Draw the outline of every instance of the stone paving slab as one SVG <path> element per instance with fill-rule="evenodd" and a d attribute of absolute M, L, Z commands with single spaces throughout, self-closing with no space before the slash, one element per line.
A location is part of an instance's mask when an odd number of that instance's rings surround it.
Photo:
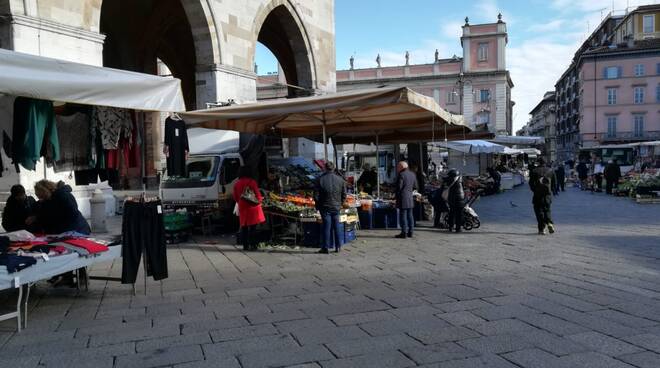
<path fill-rule="evenodd" d="M 529 191 L 523 186 L 513 191 L 480 199 L 474 206 L 484 224 L 478 230 L 452 235 L 429 228 L 419 228 L 413 241 L 394 240 L 395 230 L 366 230 L 340 254 L 317 255 L 312 248 L 299 251 L 245 253 L 235 246 L 232 237 L 198 237 L 191 243 L 168 246 L 170 278 L 158 283 L 149 279 L 145 296 L 141 284 L 133 296 L 130 285 L 91 280 L 89 292 L 79 294 L 73 289 L 52 289 L 42 282 L 33 287 L 30 300 L 30 326 L 18 335 L 12 320 L 0 322 L 0 367 L 119 367 L 240 368 L 276 366 L 306 368 L 333 367 L 438 367 L 599 368 L 660 367 L 660 247 L 656 246 L 660 233 L 659 206 L 640 206 L 626 199 L 569 190 L 555 198 L 552 206 L 558 232 L 550 236 L 537 236 Z M 121 262 L 94 265 L 93 273 L 116 276 L 121 274 Z M 0 303 L 11 304 L 16 291 L 0 291 Z"/>

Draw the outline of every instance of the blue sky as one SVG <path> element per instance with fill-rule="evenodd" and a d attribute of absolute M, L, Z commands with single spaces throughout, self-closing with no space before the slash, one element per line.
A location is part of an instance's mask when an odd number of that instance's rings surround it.
<path fill-rule="evenodd" d="M 555 82 L 568 65 L 577 47 L 600 22 L 603 16 L 612 10 L 623 11 L 626 7 L 659 2 L 654 0 L 470 0 L 454 1 L 440 0 L 335 0 L 335 20 L 337 69 L 348 69 L 349 57 L 355 55 L 355 68 L 375 66 L 376 55 L 380 53 L 383 65 L 400 65 L 404 63 L 404 53 L 409 50 L 412 63 L 424 63 L 433 61 L 435 49 L 439 50 L 441 57 L 450 57 L 454 54 L 461 55 L 460 39 L 461 29 L 465 16 L 469 17 L 471 23 L 496 22 L 498 12 L 502 13 L 508 28 L 507 67 L 510 71 L 514 86 L 511 96 L 516 103 L 514 110 L 514 129 L 520 128 L 529 118 L 528 113 L 542 97 L 545 91 L 553 90 Z M 257 62 L 260 74 L 276 70 L 274 59 L 264 47 L 257 49 Z"/>

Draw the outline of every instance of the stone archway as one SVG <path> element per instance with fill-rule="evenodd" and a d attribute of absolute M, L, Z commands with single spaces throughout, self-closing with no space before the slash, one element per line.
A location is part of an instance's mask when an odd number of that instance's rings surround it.
<path fill-rule="evenodd" d="M 254 60 L 257 41 L 269 49 L 277 59 L 284 72 L 287 84 L 302 87 L 307 90 L 289 87 L 288 92 L 289 97 L 292 97 L 311 94 L 314 89 L 318 88 L 315 73 L 315 60 L 306 30 L 295 8 L 286 0 L 273 0 L 260 9 L 255 19 L 253 31 L 255 42 L 250 51 L 249 59 Z"/>
<path fill-rule="evenodd" d="M 192 109 L 197 108 L 196 73 L 200 68 L 220 62 L 220 52 L 217 31 L 206 0 L 107 0 L 102 3 L 100 15 L 100 30 L 106 37 L 103 53 L 103 62 L 104 66 L 158 75 L 158 59 L 168 67 L 174 77 L 181 79 L 183 92 L 187 108 Z"/>

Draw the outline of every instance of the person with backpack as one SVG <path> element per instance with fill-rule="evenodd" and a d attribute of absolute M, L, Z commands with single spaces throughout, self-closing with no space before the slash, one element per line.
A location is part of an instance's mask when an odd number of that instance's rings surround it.
<path fill-rule="evenodd" d="M 238 181 L 234 184 L 233 197 L 238 206 L 238 213 L 241 230 L 240 236 L 244 251 L 253 251 L 257 250 L 257 246 L 255 237 L 256 225 L 265 222 L 265 216 L 261 204 L 263 198 L 258 187 L 257 183 L 252 176 L 252 171 L 250 167 L 246 166 L 241 166 L 239 170 Z"/>
<path fill-rule="evenodd" d="M 530 174 L 529 184 L 533 194 L 532 203 L 537 221 L 538 231 L 539 235 L 545 235 L 547 230 L 551 233 L 555 232 L 554 224 L 551 218 L 552 188 L 552 183 L 556 182 L 554 170 L 546 166 L 543 159 L 539 159 L 538 165 Z"/>
<path fill-rule="evenodd" d="M 458 233 L 462 232 L 463 218 L 463 210 L 465 206 L 464 199 L 465 199 L 465 195 L 460 174 L 456 169 L 450 169 L 444 181 L 444 188 L 442 193 L 442 197 L 449 206 L 449 233 L 454 229 Z"/>

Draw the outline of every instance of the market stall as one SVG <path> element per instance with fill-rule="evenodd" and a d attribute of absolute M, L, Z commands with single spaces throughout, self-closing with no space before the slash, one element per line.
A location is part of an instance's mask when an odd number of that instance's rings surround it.
<path fill-rule="evenodd" d="M 333 144 L 358 143 L 375 143 L 377 152 L 381 143 L 428 141 L 444 139 L 451 140 L 463 137 L 470 132 L 461 115 L 453 115 L 441 108 L 434 99 L 415 92 L 406 87 L 393 87 L 360 90 L 292 99 L 268 101 L 251 104 L 238 105 L 188 112 L 181 115 L 188 125 L 215 129 L 232 130 L 244 133 L 269 135 L 284 138 L 304 137 L 324 144 L 324 157 L 328 161 L 328 143 L 331 138 Z"/>
<path fill-rule="evenodd" d="M 92 240 L 72 234 L 64 234 L 41 237 L 37 237 L 25 231 L 2 234 L 3 249 L 0 258 L 0 290 L 15 288 L 19 289 L 15 312 L 0 315 L 0 321 L 17 318 L 17 331 L 21 332 L 22 324 L 26 328 L 28 319 L 27 310 L 31 284 L 71 271 L 76 271 L 76 277 L 79 285 L 87 285 L 87 275 L 79 270 L 100 262 L 110 261 L 121 256 L 121 248 L 118 239 L 107 238 L 103 240 L 97 239 Z"/>
<path fill-rule="evenodd" d="M 142 164 L 141 175 L 145 178 L 144 151 L 147 145 L 134 139 L 147 136 L 143 124 L 130 124 L 144 120 L 144 111 L 181 111 L 185 109 L 179 80 L 52 59 L 0 49 L 0 119 L 6 155 L 15 163 L 15 172 L 10 175 L 6 171 L 0 180 L 0 186 L 5 190 L 19 182 L 30 188 L 36 180 L 47 178 L 73 184 L 72 168 L 83 166 L 90 168 L 98 162 L 124 156 L 123 149 L 130 146 Z M 122 245 L 110 246 L 110 242 L 69 233 L 36 237 L 28 233 L 19 238 L 14 234 L 1 234 L 0 288 L 19 288 L 19 294 L 16 312 L 4 316 L 0 319 L 17 318 L 20 331 L 21 321 L 20 307 L 25 287 L 28 296 L 30 286 L 36 282 L 61 273 L 75 270 L 79 276 L 76 284 L 81 285 L 80 270 L 94 263 L 115 259 L 122 255 L 122 275 L 121 282 L 135 285 L 141 254 L 149 255 L 151 268 L 161 279 L 167 277 L 167 265 L 161 204 L 158 198 L 146 198 L 144 191 L 142 196 L 125 200 Z M 81 212 L 89 208 L 89 199 L 77 199 Z M 146 228 L 154 229 L 149 242 L 137 241 L 143 238 Z M 106 145 L 117 144 L 122 139 L 132 142 L 122 147 Z M 58 166 L 68 167 L 67 174 L 55 173 Z M 70 108 L 73 112 L 73 116 L 60 113 Z"/>
<path fill-rule="evenodd" d="M 470 133 L 470 129 L 466 127 L 461 116 L 453 115 L 442 109 L 433 99 L 404 87 L 402 88 L 381 88 L 346 92 L 278 101 L 270 101 L 189 112 L 181 115 L 190 126 L 238 131 L 245 133 L 270 135 L 283 138 L 294 137 L 305 137 L 325 144 L 325 158 L 329 160 L 327 145 L 330 138 L 333 144 L 360 143 L 375 143 L 377 157 L 380 143 L 391 143 L 445 140 L 461 138 Z M 385 219 L 396 217 L 396 212 L 391 210 L 387 191 L 381 194 L 381 185 L 378 181 L 375 197 L 384 201 L 376 201 L 372 198 L 357 196 L 354 207 L 381 209 L 381 204 L 389 210 L 388 214 L 381 215 L 379 210 L 374 216 L 377 224 L 388 224 L 384 226 L 396 226 L 396 222 Z M 279 206 L 296 210 L 292 197 L 284 197 Z M 346 214 L 347 218 L 356 217 L 357 211 Z M 368 205 L 363 205 L 361 200 L 370 201 Z M 359 221 L 364 228 L 366 222 Z"/>

